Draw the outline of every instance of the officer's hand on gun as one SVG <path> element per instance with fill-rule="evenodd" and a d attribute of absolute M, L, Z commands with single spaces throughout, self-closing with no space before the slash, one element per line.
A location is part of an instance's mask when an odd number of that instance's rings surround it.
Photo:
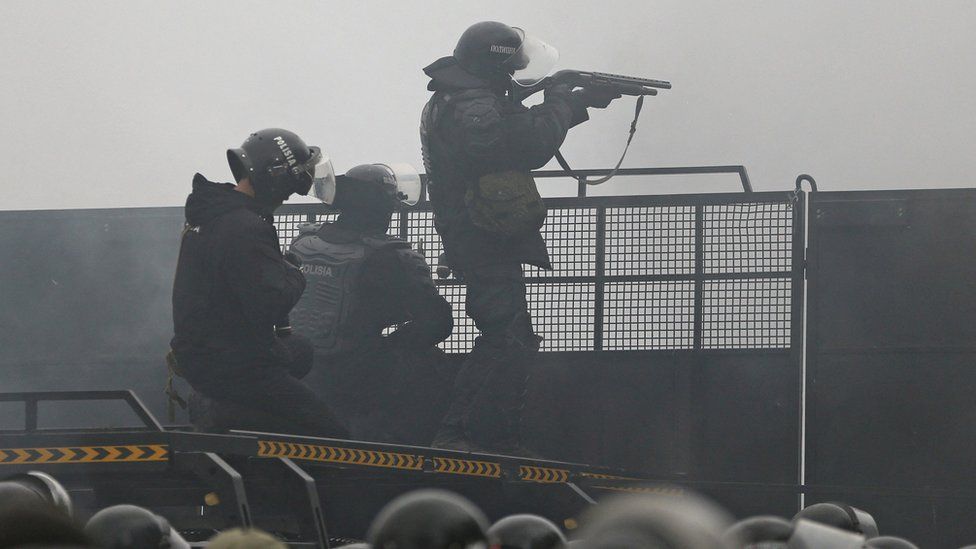
<path fill-rule="evenodd" d="M 605 108 L 610 104 L 612 100 L 622 97 L 621 93 L 612 88 L 606 87 L 585 87 L 573 91 L 573 94 L 581 99 L 583 103 L 589 107 L 600 108 Z"/>
<path fill-rule="evenodd" d="M 612 100 L 619 98 L 623 95 L 613 88 L 607 87 L 584 87 L 573 90 L 573 86 L 569 84 L 556 84 L 545 89 L 545 96 L 550 97 L 556 95 L 571 95 L 576 98 L 583 104 L 588 107 L 601 108 L 606 108 Z"/>

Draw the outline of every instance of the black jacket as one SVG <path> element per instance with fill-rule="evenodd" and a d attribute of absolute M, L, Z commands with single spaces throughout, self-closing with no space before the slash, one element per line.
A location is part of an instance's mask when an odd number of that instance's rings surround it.
<path fill-rule="evenodd" d="M 549 269 L 551 265 L 545 243 L 540 233 L 512 238 L 492 234 L 473 225 L 464 206 L 464 192 L 484 174 L 513 170 L 526 171 L 541 168 L 555 155 L 571 127 L 587 119 L 586 106 L 567 89 L 549 90 L 542 104 L 528 108 L 486 88 L 463 89 L 444 85 L 434 79 L 429 87 L 435 92 L 426 105 L 421 120 L 421 137 L 430 199 L 435 215 L 435 225 L 442 239 L 451 264 L 460 269 L 500 263 L 526 263 Z"/>
<path fill-rule="evenodd" d="M 254 199 L 235 190 L 234 185 L 213 183 L 197 173 L 185 208 L 186 220 L 173 289 L 173 315 L 175 336 L 171 343 L 183 375 L 192 382 L 201 376 L 211 378 L 227 374 L 238 368 L 283 365 L 283 351 L 274 334 L 275 322 L 285 317 L 304 291 L 305 279 L 300 271 L 283 260 L 276 230 L 270 218 L 263 218 Z"/>

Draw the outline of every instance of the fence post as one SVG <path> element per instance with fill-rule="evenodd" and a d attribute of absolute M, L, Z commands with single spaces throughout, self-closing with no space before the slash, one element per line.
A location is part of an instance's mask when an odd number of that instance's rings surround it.
<path fill-rule="evenodd" d="M 595 292 L 594 297 L 593 350 L 598 351 L 603 350 L 603 338 L 605 309 L 604 305 L 605 297 L 605 266 L 606 244 L 606 207 L 602 206 L 597 208 L 596 230 L 595 269 L 594 274 Z"/>
<path fill-rule="evenodd" d="M 703 328 L 703 303 L 704 281 L 704 205 L 699 203 L 695 207 L 695 236 L 694 251 L 695 255 L 694 292 L 693 348 L 695 350 L 702 350 Z"/>

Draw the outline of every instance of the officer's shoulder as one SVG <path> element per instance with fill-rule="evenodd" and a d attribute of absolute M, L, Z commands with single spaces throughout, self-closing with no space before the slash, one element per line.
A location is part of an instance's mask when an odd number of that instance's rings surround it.
<path fill-rule="evenodd" d="M 274 236 L 275 232 L 274 226 L 255 212 L 244 208 L 240 208 L 227 213 L 224 217 L 228 225 L 232 225 L 237 233 L 244 236 L 265 236 L 270 235 Z"/>
<path fill-rule="evenodd" d="M 384 235 L 382 236 L 364 236 L 362 242 L 369 248 L 376 250 L 387 250 L 410 249 L 411 247 L 410 243 L 403 239 L 389 235 Z"/>
<path fill-rule="evenodd" d="M 461 91 L 449 96 L 447 102 L 449 106 L 453 108 L 454 115 L 461 118 L 472 115 L 478 115 L 480 116 L 501 110 L 501 103 L 498 97 L 494 93 L 489 90 L 479 89 Z"/>
<path fill-rule="evenodd" d="M 321 222 L 306 222 L 298 224 L 297 229 L 297 235 L 294 240 L 297 240 L 302 238 L 316 235 L 324 224 Z"/>

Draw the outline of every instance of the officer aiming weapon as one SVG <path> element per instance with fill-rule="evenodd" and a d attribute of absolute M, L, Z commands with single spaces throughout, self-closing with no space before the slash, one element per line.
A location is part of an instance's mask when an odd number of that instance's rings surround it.
<path fill-rule="evenodd" d="M 591 180 L 575 175 L 560 152 L 556 151 L 555 156 L 561 167 L 570 175 L 577 178 L 582 184 L 595 185 L 606 182 L 615 175 L 623 161 L 636 130 L 636 124 L 640 114 L 645 96 L 657 94 L 657 89 L 671 89 L 671 83 L 667 81 L 605 73 L 574 70 L 562 70 L 549 74 L 558 59 L 558 51 L 548 44 L 515 28 L 521 35 L 522 41 L 505 63 L 510 70 L 514 84 L 511 94 L 513 99 L 520 102 L 535 93 L 555 85 L 565 85 L 582 88 L 585 95 L 602 96 L 606 102 L 596 106 L 605 106 L 613 99 L 622 95 L 637 96 L 634 119 L 631 124 L 628 140 L 618 163 L 608 175 L 599 179 Z"/>
<path fill-rule="evenodd" d="M 628 76 L 606 73 L 575 70 L 560 70 L 552 75 L 548 76 L 537 82 L 516 80 L 516 87 L 512 95 L 520 101 L 551 86 L 561 84 L 590 89 L 603 88 L 610 92 L 632 96 L 657 95 L 657 89 L 671 89 L 671 83 L 667 81 Z"/>
<path fill-rule="evenodd" d="M 536 82 L 515 79 L 512 96 L 519 102 L 534 94 L 551 86 L 563 84 L 602 94 L 609 100 L 622 95 L 637 96 L 634 118 L 630 126 L 629 136 L 621 156 L 615 167 L 604 177 L 592 180 L 584 177 L 575 175 L 560 151 L 556 151 L 555 158 L 568 175 L 574 176 L 582 183 L 589 185 L 598 185 L 610 180 L 618 171 L 625 157 L 636 130 L 636 124 L 643 106 L 644 96 L 656 96 L 659 89 L 671 89 L 671 83 L 667 81 L 596 72 L 573 70 L 561 70 Z"/>

